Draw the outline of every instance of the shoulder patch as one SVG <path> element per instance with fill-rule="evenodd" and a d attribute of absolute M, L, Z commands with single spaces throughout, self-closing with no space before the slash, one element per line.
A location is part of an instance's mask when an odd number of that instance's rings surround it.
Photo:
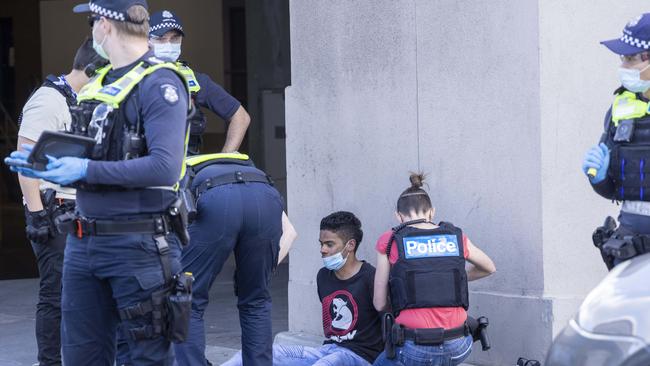
<path fill-rule="evenodd" d="M 169 104 L 173 105 L 177 103 L 179 99 L 178 91 L 176 87 L 177 86 L 175 86 L 171 84 L 162 84 L 160 87 L 161 94 L 164 100 Z"/>

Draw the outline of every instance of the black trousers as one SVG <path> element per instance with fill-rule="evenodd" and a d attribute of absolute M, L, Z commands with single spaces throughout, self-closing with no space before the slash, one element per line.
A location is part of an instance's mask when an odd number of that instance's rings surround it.
<path fill-rule="evenodd" d="M 61 366 L 61 306 L 62 272 L 66 235 L 60 234 L 43 244 L 31 243 L 33 251 L 36 257 L 40 277 L 39 298 L 37 306 L 35 330 L 38 349 L 38 360 L 40 366 Z"/>

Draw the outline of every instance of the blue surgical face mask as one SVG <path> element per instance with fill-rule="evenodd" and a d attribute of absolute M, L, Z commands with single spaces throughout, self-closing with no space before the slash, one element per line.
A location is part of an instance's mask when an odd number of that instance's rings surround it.
<path fill-rule="evenodd" d="M 106 60 L 110 59 L 109 58 L 107 54 L 103 48 L 103 45 L 108 37 L 105 36 L 101 43 L 98 43 L 94 34 L 95 27 L 94 26 L 92 32 L 93 44 L 93 48 L 99 56 Z"/>
<path fill-rule="evenodd" d="M 635 93 L 642 93 L 647 91 L 650 87 L 650 80 L 641 80 L 640 73 L 646 70 L 650 65 L 641 70 L 625 68 L 619 68 L 618 72 L 619 78 L 623 86 L 628 90 Z"/>
<path fill-rule="evenodd" d="M 349 252 L 344 258 L 342 254 L 343 251 L 337 253 L 327 257 L 323 257 L 322 259 L 324 264 L 324 267 L 330 270 L 337 271 L 341 269 L 345 264 L 349 256 Z"/>
<path fill-rule="evenodd" d="M 176 62 L 181 54 L 181 43 L 167 43 L 152 43 L 154 51 L 156 57 L 162 60 Z"/>

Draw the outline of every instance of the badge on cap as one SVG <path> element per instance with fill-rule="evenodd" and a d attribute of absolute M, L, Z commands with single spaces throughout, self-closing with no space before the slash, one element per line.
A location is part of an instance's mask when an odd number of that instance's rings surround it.
<path fill-rule="evenodd" d="M 162 16 L 165 18 L 173 18 L 173 14 L 170 12 L 166 10 L 164 12 L 163 10 Z"/>
<path fill-rule="evenodd" d="M 174 104 L 178 102 L 179 98 L 178 92 L 176 87 L 170 84 L 163 84 L 160 88 L 164 99 L 170 104 Z"/>

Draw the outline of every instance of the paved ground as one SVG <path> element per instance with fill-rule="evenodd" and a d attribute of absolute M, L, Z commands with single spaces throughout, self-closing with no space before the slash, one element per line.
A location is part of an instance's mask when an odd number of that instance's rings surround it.
<path fill-rule="evenodd" d="M 0 281 L 0 366 L 30 366 L 36 362 L 36 342 L 34 336 L 34 316 L 37 299 L 38 279 L 33 279 Z M 241 337 L 235 298 L 233 294 L 233 279 L 234 262 L 232 256 L 218 277 L 211 291 L 211 302 L 205 315 L 206 323 L 207 358 L 216 366 L 230 358 L 240 347 Z M 281 332 L 275 339 L 276 343 L 309 345 L 316 346 L 322 342 L 322 338 L 314 335 L 285 332 L 288 328 L 287 294 L 288 274 L 288 263 L 282 263 L 272 279 L 273 312 L 272 316 L 274 336 Z"/>
<path fill-rule="evenodd" d="M 30 366 L 36 362 L 36 342 L 34 336 L 34 323 L 35 305 L 37 301 L 38 279 L 33 279 L 0 281 L 0 366 Z M 205 315 L 206 323 L 207 356 L 216 366 L 226 360 L 240 348 L 241 336 L 235 298 L 233 294 L 233 276 L 234 264 L 231 257 L 218 277 L 211 291 L 211 302 Z M 284 263 L 278 267 L 277 273 L 272 280 L 273 311 L 272 316 L 274 334 L 287 330 L 288 326 L 287 317 L 287 299 L 288 265 Z"/>

